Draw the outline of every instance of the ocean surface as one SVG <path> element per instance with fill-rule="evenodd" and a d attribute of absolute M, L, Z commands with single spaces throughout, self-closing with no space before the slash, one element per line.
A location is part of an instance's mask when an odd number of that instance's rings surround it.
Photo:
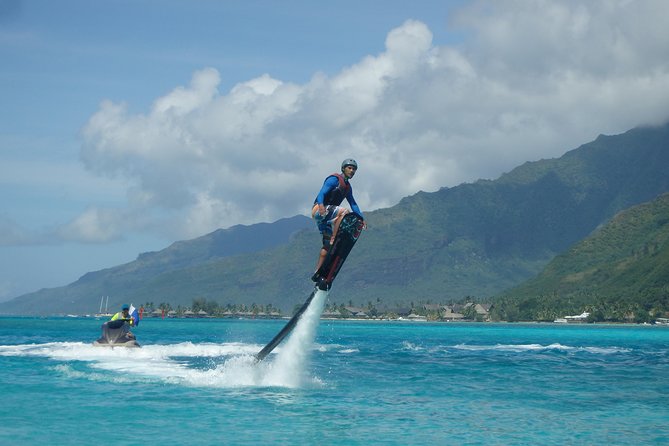
<path fill-rule="evenodd" d="M 286 320 L 145 319 L 133 330 L 143 348 L 135 349 L 93 347 L 92 342 L 100 336 L 101 320 L 90 318 L 0 318 L 0 445 L 212 445 L 216 444 L 365 445 L 458 445 L 669 444 L 669 327 L 651 326 L 593 325 L 318 321 L 323 295 L 299 323 L 292 335 L 261 363 L 255 363 L 252 356 L 282 328 Z"/>

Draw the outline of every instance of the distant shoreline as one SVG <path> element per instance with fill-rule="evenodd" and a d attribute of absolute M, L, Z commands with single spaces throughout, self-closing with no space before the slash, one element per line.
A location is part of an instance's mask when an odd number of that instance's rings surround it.
<path fill-rule="evenodd" d="M 457 320 L 398 319 L 378 318 L 343 318 L 321 317 L 320 320 L 325 321 L 360 322 L 380 323 L 387 322 L 402 324 L 410 323 L 411 324 L 466 324 L 489 325 L 501 324 L 508 325 L 526 325 L 585 326 L 651 326 L 665 327 L 669 328 L 669 324 L 661 323 L 608 322 L 573 322 L 573 323 L 533 321 L 491 321 Z M 143 318 L 141 322 L 150 321 L 178 320 L 182 321 L 186 320 L 197 321 L 225 320 L 266 321 L 287 321 L 291 318 L 287 316 L 280 317 L 169 317 L 164 318 L 156 317 Z M 69 319 L 92 320 L 106 321 L 109 318 L 87 315 L 51 315 L 47 316 L 33 315 L 4 315 L 0 314 L 0 319 Z"/>

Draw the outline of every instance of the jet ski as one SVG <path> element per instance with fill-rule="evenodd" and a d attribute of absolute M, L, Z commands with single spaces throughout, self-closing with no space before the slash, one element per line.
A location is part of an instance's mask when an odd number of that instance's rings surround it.
<path fill-rule="evenodd" d="M 93 346 L 108 347 L 127 347 L 131 348 L 140 347 L 134 336 L 130 331 L 130 325 L 125 320 L 119 319 L 118 320 L 108 321 L 102 324 L 102 336 L 97 340 L 93 342 Z"/>

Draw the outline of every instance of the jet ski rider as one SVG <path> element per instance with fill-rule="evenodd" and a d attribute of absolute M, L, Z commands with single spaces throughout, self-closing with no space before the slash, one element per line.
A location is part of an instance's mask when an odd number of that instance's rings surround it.
<path fill-rule="evenodd" d="M 134 319 L 130 316 L 129 311 L 130 308 L 128 304 L 122 304 L 122 310 L 113 315 L 110 321 L 119 320 L 123 320 L 131 326 L 135 325 L 134 324 Z M 128 336 L 133 339 L 135 338 L 134 334 L 128 331 Z"/>

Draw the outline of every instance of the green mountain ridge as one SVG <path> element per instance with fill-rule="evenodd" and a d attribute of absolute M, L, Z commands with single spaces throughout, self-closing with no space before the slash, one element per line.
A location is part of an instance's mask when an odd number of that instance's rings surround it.
<path fill-rule="evenodd" d="M 509 320 L 509 312 L 524 320 L 553 319 L 566 314 L 574 314 L 588 309 L 596 320 L 624 320 L 635 313 L 636 320 L 645 321 L 640 316 L 669 311 L 669 192 L 654 200 L 622 211 L 588 237 L 554 258 L 538 276 L 506 292 L 507 296 L 501 299 L 500 317 Z"/>
<path fill-rule="evenodd" d="M 658 127 L 637 128 L 617 136 L 602 136 L 555 159 L 528 162 L 494 180 L 482 180 L 432 192 L 421 192 L 403 199 L 393 207 L 365 213 L 370 228 L 364 232 L 335 282 L 329 298 L 331 303 L 375 304 L 380 310 L 422 302 L 446 302 L 473 296 L 480 300 L 501 294 L 535 276 L 556 256 L 585 238 L 619 212 L 632 206 L 652 200 L 669 189 L 669 124 Z M 287 311 L 303 300 L 314 285 L 308 280 L 315 265 L 320 236 L 312 226 L 293 233 L 280 244 L 227 256 L 201 254 L 211 242 L 201 238 L 197 249 L 189 247 L 194 241 L 178 242 L 181 252 L 172 247 L 149 255 L 141 255 L 135 262 L 86 275 L 70 285 L 27 294 L 0 305 L 1 313 L 38 314 L 96 311 L 101 295 L 110 295 L 110 302 L 166 302 L 174 306 L 191 306 L 193 299 L 208 299 L 221 304 L 272 305 Z"/>
<path fill-rule="evenodd" d="M 86 274 L 80 279 L 82 282 L 95 281 L 97 277 L 109 274 L 125 276 L 137 273 L 141 276 L 148 274 L 161 274 L 201 264 L 217 259 L 265 250 L 288 242 L 295 233 L 312 226 L 311 219 L 304 216 L 293 216 L 295 217 L 280 219 L 273 223 L 258 223 L 250 226 L 242 225 L 236 225 L 226 229 L 219 229 L 203 236 L 191 240 L 179 241 L 158 252 L 149 252 L 140 254 L 136 261 L 112 268 Z"/>

